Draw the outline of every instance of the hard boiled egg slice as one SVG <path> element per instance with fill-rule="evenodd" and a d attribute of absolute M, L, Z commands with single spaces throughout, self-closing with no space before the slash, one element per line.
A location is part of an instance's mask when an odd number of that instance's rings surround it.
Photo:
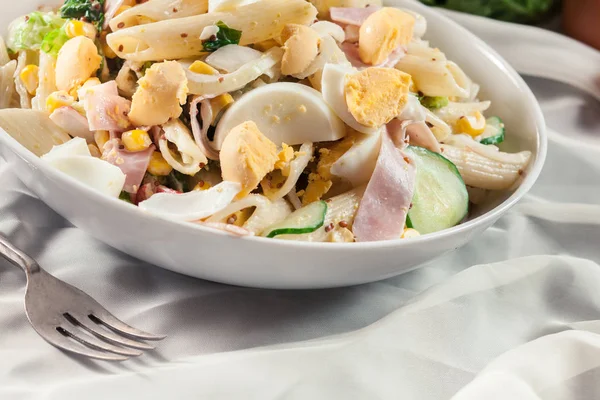
<path fill-rule="evenodd" d="M 264 135 L 279 146 L 283 143 L 294 145 L 310 142 L 336 141 L 346 134 L 345 126 L 324 100 L 319 92 L 307 86 L 295 83 L 282 82 L 262 86 L 245 94 L 226 111 L 217 126 L 214 139 L 215 148 L 220 150 L 223 142 L 228 133 L 235 127 L 246 121 L 253 121 Z"/>
<path fill-rule="evenodd" d="M 49 164 L 67 174 L 73 178 L 97 191 L 108 195 L 115 198 L 119 196 L 123 188 L 126 177 L 119 168 L 103 160 L 89 156 L 69 156 L 48 159 Z"/>
<path fill-rule="evenodd" d="M 368 183 L 375 168 L 381 145 L 381 130 L 375 134 L 369 135 L 361 134 L 357 134 L 357 139 L 353 146 L 333 164 L 330 170 L 333 175 L 343 178 L 348 181 L 355 187 Z"/>
<path fill-rule="evenodd" d="M 144 210 L 168 219 L 184 221 L 196 221 L 210 216 L 220 211 L 229 205 L 242 188 L 239 183 L 224 181 L 219 184 L 207 190 L 195 190 L 184 194 L 166 193 L 159 193 L 155 194 L 147 200 L 139 203 L 139 207 Z"/>
<path fill-rule="evenodd" d="M 100 192 L 108 195 L 112 197 L 118 197 L 123 189 L 126 177 L 120 168 L 98 158 L 92 157 L 86 142 L 84 138 L 75 138 L 63 144 L 53 147 L 51 151 L 41 157 L 46 162 L 82 183 Z"/>
<path fill-rule="evenodd" d="M 43 159 L 47 161 L 55 160 L 55 159 L 72 156 L 86 156 L 91 157 L 91 154 L 87 144 L 86 140 L 78 137 L 70 140 L 61 145 L 55 146 L 46 154 L 41 157 Z"/>
<path fill-rule="evenodd" d="M 349 126 L 359 132 L 369 134 L 373 134 L 377 132 L 379 128 L 373 128 L 365 126 L 359 123 L 349 111 L 345 96 L 345 85 L 347 76 L 358 73 L 355 69 L 340 65 L 332 64 L 326 64 L 323 70 L 322 79 L 322 92 L 323 98 L 328 105 L 334 110 L 335 114 Z"/>

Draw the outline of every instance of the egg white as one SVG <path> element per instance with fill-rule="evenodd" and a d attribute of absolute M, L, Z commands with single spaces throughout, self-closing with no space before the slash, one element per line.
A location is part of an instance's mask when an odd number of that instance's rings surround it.
<path fill-rule="evenodd" d="M 294 145 L 310 142 L 324 142 L 337 140 L 345 136 L 346 132 L 345 126 L 323 99 L 320 93 L 314 89 L 298 83 L 281 82 L 263 86 L 244 94 L 239 100 L 232 104 L 222 117 L 217 126 L 214 139 L 215 148 L 220 149 L 227 134 L 236 126 L 246 121 L 251 121 L 255 122 L 261 133 L 279 146 L 283 143 Z"/>

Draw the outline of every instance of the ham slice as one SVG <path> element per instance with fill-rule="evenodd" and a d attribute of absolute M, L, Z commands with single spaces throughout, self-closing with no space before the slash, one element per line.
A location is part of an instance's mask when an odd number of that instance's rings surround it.
<path fill-rule="evenodd" d="M 347 42 L 354 43 L 358 43 L 360 34 L 360 27 L 355 25 L 346 25 L 342 28 L 344 29 L 345 37 L 345 41 Z"/>
<path fill-rule="evenodd" d="M 202 96 L 196 96 L 190 103 L 190 120 L 191 122 L 193 135 L 196 143 L 201 150 L 208 159 L 215 160 L 219 160 L 219 153 L 212 145 L 208 137 L 208 132 L 213 116 L 212 108 L 210 104 L 209 98 Z M 202 122 L 202 127 L 198 119 L 199 106 L 200 108 L 200 115 Z"/>
<path fill-rule="evenodd" d="M 50 119 L 57 125 L 72 137 L 80 137 L 85 139 L 89 143 L 94 143 L 94 132 L 90 131 L 87 119 L 73 108 L 68 106 L 57 108 L 50 116 Z"/>
<path fill-rule="evenodd" d="M 395 123 L 382 134 L 382 144 L 375 169 L 359 206 L 353 227 L 353 232 L 357 241 L 363 242 L 399 239 L 404 229 L 406 218 L 412 199 L 415 185 L 416 167 L 413 159 L 401 150 L 401 146 L 404 142 L 402 133 L 407 125 Z"/>
<path fill-rule="evenodd" d="M 121 132 L 126 131 L 131 125 L 127 116 L 131 106 L 131 101 L 119 96 L 116 81 L 109 81 L 109 82 L 89 88 L 85 88 L 80 90 L 79 96 L 86 111 L 89 127 L 91 131 L 102 130 Z"/>
<path fill-rule="evenodd" d="M 361 26 L 366 20 L 369 16 L 381 8 L 382 7 L 376 6 L 370 6 L 365 8 L 343 7 L 330 7 L 330 14 L 331 20 L 339 24 L 352 25 Z"/>
<path fill-rule="evenodd" d="M 343 42 L 340 47 L 345 54 L 349 62 L 356 68 L 365 68 L 375 66 L 373 67 L 393 68 L 406 54 L 406 49 L 402 46 L 397 47 L 388 57 L 383 63 L 375 65 L 370 65 L 363 63 L 360 57 L 357 43 Z"/>
<path fill-rule="evenodd" d="M 110 139 L 104 146 L 102 159 L 120 168 L 126 176 L 125 186 L 123 190 L 129 193 L 136 193 L 138 190 L 148 167 L 152 153 L 156 150 L 153 144 L 146 150 L 138 152 L 131 152 L 121 149 L 121 143 L 119 139 Z"/>
<path fill-rule="evenodd" d="M 422 122 L 413 122 L 406 126 L 406 132 L 409 138 L 412 145 L 423 147 L 433 152 L 437 153 L 441 152 L 440 144 L 431 130 L 426 124 L 427 123 L 420 121 Z"/>

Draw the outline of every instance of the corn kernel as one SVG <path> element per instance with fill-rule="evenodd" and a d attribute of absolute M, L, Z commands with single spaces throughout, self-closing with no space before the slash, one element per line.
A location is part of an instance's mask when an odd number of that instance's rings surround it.
<path fill-rule="evenodd" d="M 148 172 L 153 175 L 158 176 L 164 176 L 168 175 L 172 172 L 172 168 L 163 157 L 161 153 L 156 151 L 152 154 L 148 168 Z"/>
<path fill-rule="evenodd" d="M 486 121 L 483 115 L 477 110 L 473 116 L 464 116 L 460 117 L 456 123 L 456 130 L 461 133 L 465 133 L 473 137 L 477 136 L 484 132 L 486 125 Z"/>
<path fill-rule="evenodd" d="M 35 96 L 37 89 L 39 85 L 39 66 L 30 64 L 24 67 L 19 76 L 27 91 L 30 95 Z"/>
<path fill-rule="evenodd" d="M 121 139 L 125 147 L 129 151 L 136 152 L 146 150 L 152 143 L 151 139 L 147 132 L 140 129 L 136 129 L 123 133 Z"/>
<path fill-rule="evenodd" d="M 410 228 L 405 228 L 401 236 L 402 239 L 404 239 L 416 237 L 420 236 L 420 234 L 417 230 Z"/>
<path fill-rule="evenodd" d="M 129 9 L 133 8 L 132 7 L 128 5 L 122 5 L 122 6 L 118 8 L 115 14 L 115 16 L 117 16 L 126 11 Z"/>
<path fill-rule="evenodd" d="M 71 20 L 66 23 L 65 28 L 65 32 L 69 38 L 73 38 L 79 36 L 85 36 L 93 40 L 94 40 L 97 34 L 96 28 L 91 24 L 77 20 Z"/>
<path fill-rule="evenodd" d="M 223 109 L 230 104 L 234 102 L 233 97 L 229 93 L 225 93 L 218 96 L 210 100 L 211 107 L 213 116 L 211 123 L 212 124 L 214 123 Z"/>
<path fill-rule="evenodd" d="M 205 181 L 199 181 L 193 189 L 193 190 L 200 191 L 207 190 L 211 188 L 212 186 L 211 184 Z"/>
<path fill-rule="evenodd" d="M 83 22 L 82 22 L 78 20 L 71 20 L 69 21 L 68 21 L 65 27 L 65 33 L 66 33 L 68 37 L 73 38 L 79 36 L 84 36 Z"/>
<path fill-rule="evenodd" d="M 101 131 L 96 131 L 94 134 L 94 139 L 100 151 L 103 152 L 104 147 L 110 138 L 110 136 L 109 132 L 104 130 L 99 130 Z"/>
<path fill-rule="evenodd" d="M 92 156 L 97 158 L 101 158 L 101 153 L 98 147 L 94 144 L 88 144 L 88 148 Z"/>
<path fill-rule="evenodd" d="M 194 73 L 200 74 L 211 75 L 217 75 L 219 72 L 215 69 L 206 63 L 201 61 L 195 61 L 189 68 L 190 71 Z"/>
<path fill-rule="evenodd" d="M 75 99 L 65 91 L 57 91 L 50 94 L 46 101 L 46 108 L 49 113 L 53 113 L 58 108 L 71 106 L 75 101 Z"/>

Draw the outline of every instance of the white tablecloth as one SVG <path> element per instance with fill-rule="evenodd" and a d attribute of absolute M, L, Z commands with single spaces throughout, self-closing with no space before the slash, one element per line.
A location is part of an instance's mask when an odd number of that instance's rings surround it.
<path fill-rule="evenodd" d="M 22 272 L 0 259 L 0 399 L 107 399 L 111 398 L 170 399 L 470 399 L 600 399 L 600 114 L 600 103 L 567 86 L 531 77 L 528 81 L 542 105 L 551 131 L 547 164 L 531 194 L 498 223 L 467 246 L 410 273 L 378 283 L 333 290 L 295 291 L 258 290 L 226 286 L 185 277 L 142 263 L 112 249 L 73 227 L 29 193 L 10 171 L 10 167 L 0 161 L 0 230 L 59 278 L 82 288 L 127 322 L 149 331 L 170 335 L 155 352 L 120 364 L 92 361 L 66 355 L 45 342 L 30 328 L 23 309 L 25 279 Z"/>

